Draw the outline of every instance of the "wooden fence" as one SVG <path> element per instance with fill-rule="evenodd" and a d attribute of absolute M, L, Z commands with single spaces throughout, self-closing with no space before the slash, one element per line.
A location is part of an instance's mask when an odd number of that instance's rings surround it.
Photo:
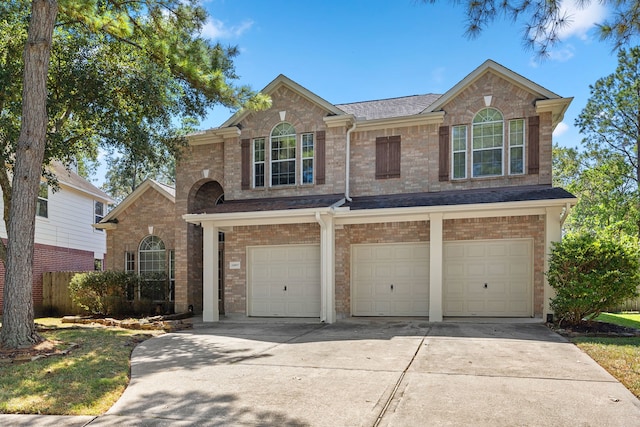
<path fill-rule="evenodd" d="M 43 301 L 42 310 L 44 315 L 49 316 L 58 316 L 67 315 L 86 314 L 86 311 L 72 302 L 69 292 L 68 286 L 73 276 L 79 272 L 45 272 L 43 275 Z"/>

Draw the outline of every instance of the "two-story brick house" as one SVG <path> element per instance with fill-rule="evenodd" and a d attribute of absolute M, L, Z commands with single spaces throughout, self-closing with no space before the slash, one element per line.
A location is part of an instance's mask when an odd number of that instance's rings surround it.
<path fill-rule="evenodd" d="M 575 198 L 564 190 L 551 186 L 552 133 L 571 102 L 492 61 L 487 61 L 443 95 L 430 94 L 338 105 L 332 104 L 281 74 L 263 90 L 273 98 L 270 110 L 238 112 L 219 127 L 190 136 L 190 147 L 177 169 L 175 204 L 155 213 L 173 218 L 173 230 L 163 230 L 175 244 L 175 305 L 178 312 L 192 306 L 208 321 L 217 321 L 220 312 L 250 316 L 312 317 L 328 323 L 348 316 L 428 316 L 434 322 L 445 316 L 476 316 L 539 317 L 547 314 L 551 291 L 543 276 L 551 243 L 561 238 L 561 224 Z M 131 236 L 133 246 L 149 235 Z M 124 255 L 114 253 L 109 259 L 124 262 Z"/>

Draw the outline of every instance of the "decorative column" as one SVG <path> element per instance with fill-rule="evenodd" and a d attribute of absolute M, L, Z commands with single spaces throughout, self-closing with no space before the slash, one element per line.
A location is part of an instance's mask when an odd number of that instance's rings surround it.
<path fill-rule="evenodd" d="M 335 304 L 335 234 L 334 219 L 332 215 L 322 215 L 318 213 L 316 219 L 320 226 L 320 262 L 321 296 L 320 321 L 327 323 L 334 323 L 336 319 Z"/>
<path fill-rule="evenodd" d="M 430 246 L 429 250 L 430 258 L 429 273 L 430 271 L 429 286 L 429 322 L 442 322 L 443 318 L 443 224 L 443 213 L 434 213 L 429 215 L 430 233 Z"/>
<path fill-rule="evenodd" d="M 205 222 L 203 224 L 203 312 L 203 322 L 215 322 L 219 321 L 218 291 L 218 228 L 211 223 Z"/>
<path fill-rule="evenodd" d="M 544 284 L 543 321 L 546 321 L 548 314 L 552 314 L 553 312 L 550 307 L 550 299 L 555 298 L 555 292 L 548 282 L 546 274 L 549 268 L 549 257 L 552 247 L 552 243 L 561 241 L 562 237 L 561 222 L 560 223 L 563 207 L 553 207 L 551 208 L 546 208 L 545 223 L 545 245 L 544 268 Z"/>

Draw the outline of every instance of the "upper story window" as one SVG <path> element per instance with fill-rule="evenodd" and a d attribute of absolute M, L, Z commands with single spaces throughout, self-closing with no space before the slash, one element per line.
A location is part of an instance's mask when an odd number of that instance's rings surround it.
<path fill-rule="evenodd" d="M 44 218 L 48 218 L 48 186 L 46 182 L 41 182 L 40 184 L 36 209 L 36 215 Z"/>
<path fill-rule="evenodd" d="M 473 120 L 472 129 L 472 177 L 496 176 L 502 175 L 504 127 L 504 120 L 502 115 L 498 110 L 491 108 L 486 108 L 477 113 Z"/>
<path fill-rule="evenodd" d="M 314 137 L 313 133 L 305 133 L 301 135 L 302 155 L 302 173 L 301 182 L 304 184 L 312 184 L 314 181 Z"/>
<path fill-rule="evenodd" d="M 525 156 L 524 150 L 525 140 L 525 123 L 524 119 L 509 120 L 509 174 L 524 174 Z"/>
<path fill-rule="evenodd" d="M 94 201 L 94 223 L 97 224 L 104 218 L 104 203 L 103 203 L 99 201 Z M 100 229 L 95 229 L 102 232 L 104 230 Z"/>
<path fill-rule="evenodd" d="M 525 173 L 525 135 L 526 127 L 525 119 L 513 119 L 508 121 L 505 130 L 505 121 L 501 112 L 493 108 L 485 108 L 476 114 L 471 125 L 471 139 L 469 144 L 469 125 L 463 125 L 451 126 L 450 147 L 451 156 L 450 165 L 452 179 L 466 179 L 471 168 L 471 178 L 483 177 L 500 176 L 505 175 L 505 163 L 510 175 L 520 175 Z"/>
<path fill-rule="evenodd" d="M 294 127 L 290 124 L 285 122 L 275 126 L 271 133 L 270 141 L 271 147 L 270 151 L 271 157 L 271 185 L 274 186 L 296 184 L 296 135 Z"/>
<path fill-rule="evenodd" d="M 467 175 L 466 171 L 467 141 L 467 126 L 454 126 L 452 129 L 452 175 L 453 179 L 464 179 Z"/>
<path fill-rule="evenodd" d="M 265 138 L 258 138 L 253 140 L 253 187 L 264 187 L 265 183 Z"/>

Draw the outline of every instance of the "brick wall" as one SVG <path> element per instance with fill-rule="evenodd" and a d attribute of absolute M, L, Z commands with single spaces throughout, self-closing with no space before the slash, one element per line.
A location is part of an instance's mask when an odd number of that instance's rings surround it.
<path fill-rule="evenodd" d="M 34 308 L 36 315 L 42 314 L 43 282 L 43 272 L 71 271 L 94 271 L 94 253 L 91 251 L 85 251 L 40 244 L 36 244 L 34 248 L 33 283 L 33 298 Z M 4 264 L 0 262 L 0 314 L 2 314 L 5 277 L 5 271 Z"/>

